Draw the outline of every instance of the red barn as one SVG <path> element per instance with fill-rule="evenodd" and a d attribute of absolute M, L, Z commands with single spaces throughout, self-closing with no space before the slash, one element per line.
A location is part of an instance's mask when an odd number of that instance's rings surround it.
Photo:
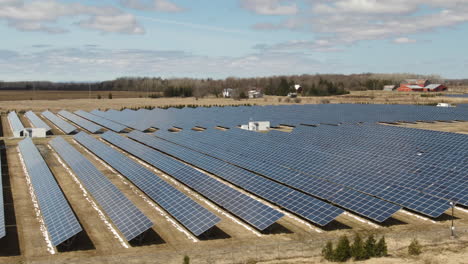
<path fill-rule="evenodd" d="M 447 91 L 447 87 L 443 85 L 439 84 L 430 84 L 429 80 L 425 80 L 409 79 L 411 80 L 407 80 L 403 83 L 400 86 L 397 90 L 399 91 L 408 92 L 434 92 Z"/>

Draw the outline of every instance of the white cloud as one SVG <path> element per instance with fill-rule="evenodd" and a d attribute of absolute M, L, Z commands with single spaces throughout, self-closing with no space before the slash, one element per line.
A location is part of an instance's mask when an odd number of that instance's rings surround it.
<path fill-rule="evenodd" d="M 132 34 L 142 34 L 145 32 L 142 27 L 138 25 L 134 16 L 129 14 L 120 14 L 113 16 L 94 16 L 87 20 L 82 21 L 78 23 L 81 27 L 87 28 L 94 29 L 99 31 L 108 33 L 111 32 L 116 32 Z"/>
<path fill-rule="evenodd" d="M 179 51 L 135 50 L 115 50 L 96 47 L 59 48 L 36 49 L 31 52 L 24 52 L 0 51 L 0 75 L 5 76 L 10 80 L 21 79 L 48 79 L 56 81 L 85 80 L 102 80 L 125 76 L 149 76 L 176 77 L 224 78 L 230 76 L 246 77 L 291 74 L 298 74 L 314 72 L 337 72 L 337 65 L 333 63 L 319 62 L 304 54 L 291 52 L 269 52 L 261 51 L 243 56 L 233 57 L 195 55 L 187 52 Z"/>
<path fill-rule="evenodd" d="M 135 18 L 130 14 L 126 14 L 122 11 L 114 7 L 108 6 L 96 6 L 86 5 L 79 3 L 63 3 L 56 0 L 40 0 L 26 1 L 0 0 L 0 20 L 8 21 L 7 25 L 23 31 L 39 31 L 51 33 L 63 33 L 68 31 L 59 25 L 59 20 L 63 18 L 74 18 L 78 20 L 77 24 L 85 27 L 103 32 L 138 34 L 142 33 L 142 28 L 136 22 Z M 109 23 L 117 23 L 116 26 L 109 25 Z"/>
<path fill-rule="evenodd" d="M 415 43 L 410 37 L 415 34 L 433 31 L 468 23 L 468 0 L 388 0 L 384 1 L 376 0 L 308 0 L 309 5 L 308 12 L 302 12 L 297 16 L 292 16 L 279 23 L 258 23 L 252 27 L 258 30 L 302 30 L 314 35 L 316 40 L 307 40 L 300 44 L 296 43 L 283 43 L 290 48 L 322 50 L 324 45 L 317 45 L 316 41 L 322 39 L 328 40 L 331 46 L 341 47 L 353 44 L 360 41 L 387 39 L 396 39 L 394 43 Z M 408 39 L 399 38 L 403 35 L 407 35 Z"/>
<path fill-rule="evenodd" d="M 292 1 L 284 0 L 241 0 L 241 5 L 243 8 L 262 15 L 292 15 L 298 13 L 298 6 L 294 3 L 285 3 Z"/>
<path fill-rule="evenodd" d="M 184 8 L 170 1 L 166 0 L 154 0 L 150 1 L 146 0 L 120 0 L 121 4 L 128 8 L 136 9 L 141 10 L 151 11 L 151 10 L 163 12 L 180 12 L 185 10 Z"/>
<path fill-rule="evenodd" d="M 414 43 L 418 42 L 414 39 L 412 39 L 405 37 L 399 37 L 401 38 L 397 38 L 392 41 L 397 44 L 402 44 Z"/>

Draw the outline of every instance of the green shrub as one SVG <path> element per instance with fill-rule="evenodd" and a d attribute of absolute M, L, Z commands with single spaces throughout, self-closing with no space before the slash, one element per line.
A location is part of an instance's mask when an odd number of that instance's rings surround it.
<path fill-rule="evenodd" d="M 366 250 L 364 246 L 363 240 L 361 238 L 359 234 L 356 234 L 354 240 L 353 244 L 351 248 L 351 253 L 352 257 L 356 260 L 364 260 L 369 258 L 369 257 Z"/>
<path fill-rule="evenodd" d="M 329 261 L 334 261 L 334 254 L 333 245 L 331 241 L 328 241 L 325 246 L 322 250 L 322 254 L 323 258 Z"/>
<path fill-rule="evenodd" d="M 422 248 L 417 239 L 413 239 L 408 248 L 408 254 L 414 256 L 420 255 L 422 252 Z"/>
<path fill-rule="evenodd" d="M 109 93 L 108 95 L 108 99 L 112 99 L 113 98 L 112 93 Z"/>
<path fill-rule="evenodd" d="M 383 235 L 382 238 L 377 242 L 375 250 L 375 256 L 378 257 L 384 257 L 388 255 L 387 251 L 387 247 L 386 243 L 385 238 Z"/>
<path fill-rule="evenodd" d="M 339 240 L 337 244 L 337 246 L 334 252 L 334 260 L 340 262 L 344 262 L 350 259 L 351 257 L 351 250 L 349 241 L 347 237 L 348 236 L 342 236 Z"/>
<path fill-rule="evenodd" d="M 373 235 L 371 233 L 368 238 L 365 244 L 365 250 L 367 254 L 368 257 L 371 258 L 376 256 L 375 247 L 376 249 L 376 242 Z"/>
<path fill-rule="evenodd" d="M 189 264 L 190 263 L 190 259 L 189 256 L 185 255 L 183 259 L 183 264 Z"/>

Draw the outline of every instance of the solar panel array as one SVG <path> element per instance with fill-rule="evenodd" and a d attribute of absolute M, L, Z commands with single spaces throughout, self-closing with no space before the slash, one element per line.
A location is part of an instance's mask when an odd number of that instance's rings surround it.
<path fill-rule="evenodd" d="M 51 130 L 51 128 L 42 120 L 33 112 L 31 111 L 29 111 L 25 113 L 26 118 L 27 117 L 34 127 L 38 128 L 42 128 L 46 129 L 47 132 Z"/>
<path fill-rule="evenodd" d="M 389 218 L 402 207 L 354 190 L 343 185 L 319 178 L 280 166 L 281 161 L 278 161 L 286 154 L 283 152 L 278 152 L 273 162 L 254 155 L 247 157 L 248 149 L 244 145 L 238 145 L 245 151 L 241 154 L 230 151 L 228 151 L 220 144 L 216 144 L 217 140 L 215 135 L 212 140 L 204 141 L 206 133 L 183 133 L 179 134 L 158 132 L 154 135 L 206 154 L 255 172 L 273 180 L 280 182 L 293 188 L 297 189 L 321 199 L 327 200 L 337 205 L 378 222 L 383 222 Z M 269 158 L 273 157 L 275 153 L 270 153 Z M 217 146 L 212 146 L 214 141 Z M 200 140 L 204 143 L 196 142 Z M 212 136 L 210 132 L 209 136 Z"/>
<path fill-rule="evenodd" d="M 66 134 L 69 134 L 74 132 L 78 129 L 77 128 L 56 115 L 49 111 L 46 111 L 41 114 L 50 121 Z"/>
<path fill-rule="evenodd" d="M 153 223 L 105 176 L 88 160 L 78 151 L 74 148 L 61 137 L 57 137 L 49 142 L 52 147 L 68 165 L 74 172 L 90 193 L 118 229 L 125 237 L 129 241 L 133 239 L 152 227 Z"/>
<path fill-rule="evenodd" d="M 5 224 L 4 211 L 3 193 L 2 176 L 2 169 L 1 156 L 1 152 L 0 155 L 0 239 L 4 237 L 6 234 Z"/>
<path fill-rule="evenodd" d="M 184 226 L 196 236 L 200 235 L 217 224 L 220 220 L 217 216 L 195 202 L 187 196 L 163 180 L 148 169 L 134 161 L 128 157 L 102 142 L 94 138 L 83 132 L 81 132 L 74 136 L 75 141 L 76 140 L 123 175 L 139 188 Z"/>
<path fill-rule="evenodd" d="M 320 104 L 318 105 L 292 105 L 237 107 L 185 108 L 181 109 L 173 108 L 165 110 L 156 108 L 152 110 L 141 109 L 137 111 L 126 109 L 122 111 L 110 110 L 105 112 L 96 110 L 91 113 L 130 127 L 137 130 L 144 131 L 150 128 L 157 128 L 164 130 L 174 127 L 189 129 L 197 126 L 207 128 L 218 126 L 232 128 L 242 124 L 246 124 L 250 120 L 258 121 L 265 120 L 270 121 L 272 126 L 285 125 L 297 126 L 301 124 L 316 125 L 322 123 L 330 123 L 335 124 L 365 122 L 369 123 L 382 122 L 394 122 L 405 121 L 409 122 L 445 120 L 468 120 L 468 109 L 463 107 L 449 108 L 444 108 L 432 106 L 402 105 L 383 105 L 371 104 L 367 105 L 349 104 Z"/>
<path fill-rule="evenodd" d="M 73 112 L 77 115 L 94 122 L 113 131 L 118 132 L 123 132 L 127 127 L 104 118 L 89 113 L 81 110 L 80 110 Z"/>
<path fill-rule="evenodd" d="M 16 112 L 9 112 L 8 117 L 9 122 L 11 126 L 11 128 L 14 133 L 18 133 L 24 130 L 24 127 L 19 118 Z"/>
<path fill-rule="evenodd" d="M 59 114 L 59 115 L 71 121 L 81 127 L 92 133 L 96 133 L 101 130 L 103 129 L 103 127 L 87 120 L 81 117 L 67 111 L 63 110 L 57 113 Z"/>
<path fill-rule="evenodd" d="M 262 177 L 228 163 L 200 153 L 154 137 L 138 131 L 133 131 L 127 136 L 146 145 L 178 158 L 194 166 L 198 167 L 219 177 L 239 187 L 264 199 L 321 226 L 328 224 L 341 214 L 343 210 L 327 203 L 305 194 L 278 183 Z"/>
<path fill-rule="evenodd" d="M 148 147 L 109 131 L 103 134 L 102 138 L 129 153 L 139 158 L 170 175 L 222 207 L 236 216 L 260 230 L 263 230 L 270 226 L 283 216 L 283 214 L 272 208 L 250 197 L 195 169 Z"/>
<path fill-rule="evenodd" d="M 57 246 L 79 233 L 82 229 L 74 213 L 70 207 L 65 197 L 44 160 L 30 138 L 26 138 L 19 143 L 18 146 L 31 181 L 32 186 L 43 218 L 53 246 Z"/>
<path fill-rule="evenodd" d="M 235 129 L 224 132 L 214 130 L 201 132 L 185 131 L 176 134 L 159 131 L 155 135 L 180 144 L 226 159 L 255 171 L 264 171 L 268 176 L 268 169 L 275 175 L 279 167 L 294 172 L 325 180 L 380 198 L 432 217 L 438 217 L 450 207 L 448 200 L 454 200 L 461 204 L 466 204 L 468 175 L 466 151 L 468 144 L 466 135 L 413 129 L 406 129 L 381 125 L 343 125 L 339 126 L 298 127 L 291 133 L 272 131 L 266 134 Z M 307 186 L 305 177 L 303 181 L 297 181 L 298 187 Z M 249 162 L 263 162 L 263 166 L 253 166 Z M 294 184 L 293 175 L 284 178 Z"/>

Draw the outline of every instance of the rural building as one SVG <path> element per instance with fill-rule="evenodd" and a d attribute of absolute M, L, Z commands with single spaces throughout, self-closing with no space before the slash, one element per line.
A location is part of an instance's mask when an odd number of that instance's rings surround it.
<path fill-rule="evenodd" d="M 234 89 L 230 88 L 227 88 L 223 90 L 223 97 L 226 98 L 231 98 L 233 95 Z"/>
<path fill-rule="evenodd" d="M 399 91 L 408 92 L 436 92 L 447 91 L 447 87 L 441 84 L 430 84 L 429 80 L 419 80 L 409 79 L 411 80 L 407 80 L 403 83 L 400 86 L 397 90 Z"/>
<path fill-rule="evenodd" d="M 302 93 L 303 88 L 302 87 L 301 85 L 297 84 L 295 85 L 294 86 L 294 87 L 296 91 L 296 93 Z"/>
<path fill-rule="evenodd" d="M 263 93 L 261 91 L 257 90 L 250 90 L 249 92 L 248 90 L 248 95 L 249 99 L 261 98 L 263 97 Z"/>
<path fill-rule="evenodd" d="M 383 87 L 383 91 L 395 91 L 397 87 L 395 86 L 397 85 L 386 85 Z"/>

